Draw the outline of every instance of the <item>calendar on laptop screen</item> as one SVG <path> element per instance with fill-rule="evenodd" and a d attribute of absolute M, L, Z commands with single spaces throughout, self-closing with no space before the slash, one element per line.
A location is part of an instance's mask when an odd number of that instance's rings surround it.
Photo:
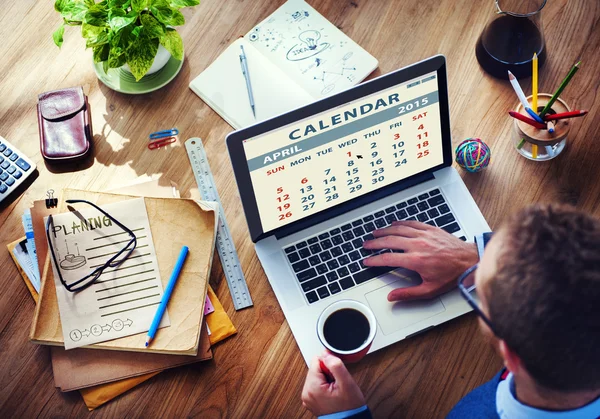
<path fill-rule="evenodd" d="M 443 156 L 437 73 L 433 72 L 284 127 L 244 141 L 244 147 L 263 231 L 268 232 L 444 163 Z"/>

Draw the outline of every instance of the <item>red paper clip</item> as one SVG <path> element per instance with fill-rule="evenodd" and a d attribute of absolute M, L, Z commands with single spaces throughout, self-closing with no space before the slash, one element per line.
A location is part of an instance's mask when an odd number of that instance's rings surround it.
<path fill-rule="evenodd" d="M 176 141 L 176 137 L 166 137 L 168 138 L 157 139 L 159 140 L 152 141 L 148 144 L 148 148 L 151 150 L 166 146 Z"/>

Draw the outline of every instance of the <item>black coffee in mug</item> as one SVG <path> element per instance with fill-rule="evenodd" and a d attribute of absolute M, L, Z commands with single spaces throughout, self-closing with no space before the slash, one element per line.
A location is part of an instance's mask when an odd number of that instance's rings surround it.
<path fill-rule="evenodd" d="M 325 321 L 323 328 L 323 336 L 328 343 L 334 348 L 343 351 L 351 351 L 357 349 L 367 341 L 370 333 L 370 327 L 368 318 L 362 313 L 357 310 L 349 308 L 343 308 L 332 313 Z"/>

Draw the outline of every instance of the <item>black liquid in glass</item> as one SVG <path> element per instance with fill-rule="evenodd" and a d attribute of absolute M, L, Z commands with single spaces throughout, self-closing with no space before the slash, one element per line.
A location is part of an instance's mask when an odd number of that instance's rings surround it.
<path fill-rule="evenodd" d="M 334 312 L 327 318 L 324 324 L 323 334 L 326 341 L 334 348 L 343 351 L 350 351 L 358 348 L 365 343 L 369 336 L 370 330 L 369 320 L 360 311 L 353 309 L 342 309 Z"/>
<path fill-rule="evenodd" d="M 534 22 L 527 18 L 508 15 L 504 15 L 491 22 L 482 33 L 477 43 L 476 54 L 479 63 L 484 70 L 495 77 L 505 79 L 509 70 L 518 78 L 526 78 L 531 76 L 533 54 L 538 53 L 538 67 L 542 66 L 546 57 L 544 39 L 542 34 Z"/>

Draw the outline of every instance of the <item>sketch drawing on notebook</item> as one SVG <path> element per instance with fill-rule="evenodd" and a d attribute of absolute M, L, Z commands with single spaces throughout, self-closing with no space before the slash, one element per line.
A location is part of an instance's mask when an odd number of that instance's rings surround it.
<path fill-rule="evenodd" d="M 264 21 L 250 31 L 245 38 L 274 63 L 290 75 L 295 74 L 298 78 L 313 82 L 302 86 L 314 97 L 324 97 L 334 92 L 338 92 L 354 85 L 358 79 L 355 73 L 359 68 L 364 72 L 360 59 L 360 55 L 353 52 L 362 52 L 360 48 L 335 26 L 302 0 L 289 0 Z"/>
<path fill-rule="evenodd" d="M 93 207 L 77 207 L 76 211 L 53 215 L 48 232 L 53 254 L 52 265 L 62 327 L 66 349 L 74 348 L 147 331 L 163 293 L 162 283 L 145 204 L 142 197 L 101 206 L 101 208 L 133 232 L 137 244 L 131 254 L 119 264 L 106 264 L 113 255 L 119 254 L 130 239 L 125 231 Z M 80 291 L 70 292 L 63 283 L 73 284 L 99 268 L 101 272 L 93 283 Z M 166 312 L 160 327 L 171 325 Z"/>
<path fill-rule="evenodd" d="M 365 79 L 378 65 L 377 60 L 303 0 L 289 0 L 251 30 L 243 37 L 236 40 L 207 68 L 190 83 L 190 88 L 230 124 L 235 129 L 243 128 L 348 89 Z M 252 80 L 254 107 L 248 106 L 246 81 L 239 64 L 239 50 L 243 46 L 247 59 L 247 64 Z"/>

